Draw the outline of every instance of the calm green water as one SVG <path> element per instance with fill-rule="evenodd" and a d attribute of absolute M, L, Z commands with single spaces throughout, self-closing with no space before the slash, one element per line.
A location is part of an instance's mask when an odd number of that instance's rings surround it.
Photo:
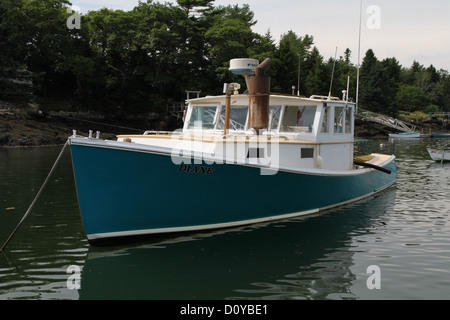
<path fill-rule="evenodd" d="M 0 299 L 272 299 L 450 299 L 450 164 L 441 165 L 430 160 L 426 151 L 427 146 L 450 147 L 450 139 L 391 140 L 373 140 L 375 151 L 397 155 L 398 185 L 375 198 L 313 216 L 229 230 L 159 238 L 139 243 L 103 248 L 90 247 L 85 239 L 78 208 L 70 159 L 66 153 L 47 187 L 30 215 L 0 258 Z M 4 242 L 29 206 L 48 173 L 59 152 L 61 147 L 43 147 L 19 149 L 0 149 L 0 244 Z M 74 274 L 67 272 L 69 266 L 78 266 L 81 275 L 80 289 L 69 289 L 67 280 Z M 367 267 L 378 266 L 381 289 L 369 289 L 366 282 L 372 274 L 367 272 Z"/>

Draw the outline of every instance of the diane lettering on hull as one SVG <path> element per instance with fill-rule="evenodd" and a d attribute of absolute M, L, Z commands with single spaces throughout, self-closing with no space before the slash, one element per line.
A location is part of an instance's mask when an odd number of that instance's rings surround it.
<path fill-rule="evenodd" d="M 185 172 L 203 174 L 210 175 L 212 174 L 214 170 L 212 167 L 208 167 L 202 166 L 192 165 L 180 164 L 178 168 L 178 171 L 181 172 Z"/>

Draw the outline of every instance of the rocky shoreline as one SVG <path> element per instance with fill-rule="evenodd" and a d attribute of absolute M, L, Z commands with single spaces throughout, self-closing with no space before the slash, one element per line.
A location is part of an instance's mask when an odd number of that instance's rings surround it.
<path fill-rule="evenodd" d="M 42 113 L 30 107 L 26 108 L 17 108 L 11 104 L 1 102 L 0 107 L 0 147 L 19 147 L 53 145 L 60 145 L 64 144 L 73 131 L 77 130 L 78 134 L 87 136 L 90 130 L 101 132 L 100 139 L 115 139 L 116 134 L 139 134 L 147 130 L 172 131 L 182 127 L 182 121 L 175 116 L 163 114 L 150 114 L 139 117 L 97 115 L 89 113 Z M 360 138 L 386 138 L 393 130 L 377 123 L 356 119 L 355 124 L 355 137 Z M 442 125 L 439 121 L 430 120 L 417 124 L 426 133 L 443 131 Z M 444 131 L 450 129 L 447 124 Z"/>
<path fill-rule="evenodd" d="M 115 116 L 106 116 L 88 113 L 72 113 L 60 112 L 44 113 L 37 111 L 32 108 L 14 108 L 1 103 L 0 106 L 0 147 L 26 147 L 35 146 L 58 145 L 63 145 L 75 129 L 79 135 L 88 136 L 90 130 L 101 132 L 100 138 L 105 139 L 115 139 L 116 134 L 138 134 L 148 130 L 172 131 L 182 126 L 181 120 L 174 116 L 168 115 L 151 114 L 141 117 Z"/>

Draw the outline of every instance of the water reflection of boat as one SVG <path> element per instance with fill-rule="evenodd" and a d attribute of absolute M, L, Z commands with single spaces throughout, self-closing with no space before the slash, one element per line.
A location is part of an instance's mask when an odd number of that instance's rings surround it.
<path fill-rule="evenodd" d="M 125 248 L 91 247 L 82 274 L 80 299 L 150 299 L 154 300 L 217 299 L 237 298 L 242 299 L 326 299 L 359 298 L 350 291 L 358 276 L 352 273 L 354 249 L 352 245 L 358 235 L 364 235 L 383 223 L 384 217 L 394 207 L 396 191 L 391 189 L 374 198 L 305 218 L 299 218 L 226 230 L 163 238 L 152 242 Z"/>
<path fill-rule="evenodd" d="M 90 243 L 124 237 L 176 232 L 186 232 L 243 225 L 315 213 L 319 211 L 356 201 L 392 186 L 396 181 L 395 157 L 391 155 L 373 154 L 363 160 L 354 160 L 354 114 L 356 105 L 347 99 L 320 96 L 302 97 L 270 93 L 270 80 L 265 75 L 271 64 L 270 58 L 260 64 L 252 59 L 238 59 L 232 62 L 232 71 L 246 76 L 249 94 L 238 94 L 239 84 L 225 84 L 226 95 L 189 99 L 183 130 L 174 133 L 148 132 L 141 135 L 120 135 L 117 141 L 80 137 L 75 134 L 69 138 L 79 202 L 85 230 Z M 240 200 L 232 205 L 223 195 L 229 191 Z"/>

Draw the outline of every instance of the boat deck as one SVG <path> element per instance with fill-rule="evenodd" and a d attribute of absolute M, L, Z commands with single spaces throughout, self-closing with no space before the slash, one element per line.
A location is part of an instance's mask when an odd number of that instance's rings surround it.
<path fill-rule="evenodd" d="M 391 159 L 392 156 L 391 155 L 379 154 L 370 154 L 372 155 L 367 155 L 356 157 L 355 158 L 356 161 L 358 161 L 374 165 L 379 166 L 380 166 L 386 162 Z"/>
<path fill-rule="evenodd" d="M 260 136 L 256 135 L 252 136 L 246 135 L 226 135 L 214 133 L 204 133 L 188 135 L 173 134 L 170 132 L 162 132 L 156 133 L 138 135 L 118 135 L 117 138 L 119 141 L 132 142 L 138 141 L 141 143 L 146 144 L 146 139 L 150 145 L 151 139 L 165 139 L 198 141 L 210 143 L 246 143 L 250 142 L 265 143 L 294 144 L 311 145 L 342 144 L 354 143 L 351 141 L 321 142 L 310 141 L 292 138 L 286 135 L 277 136 L 266 135 Z"/>

